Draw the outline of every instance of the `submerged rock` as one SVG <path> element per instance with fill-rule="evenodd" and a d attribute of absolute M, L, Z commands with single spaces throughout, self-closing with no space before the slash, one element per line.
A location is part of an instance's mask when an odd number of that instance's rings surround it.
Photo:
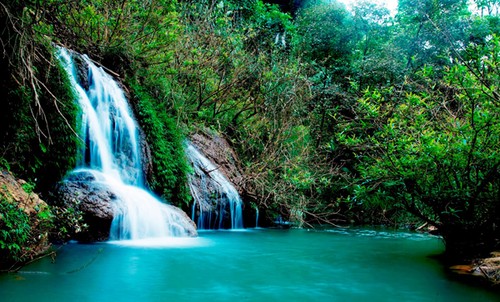
<path fill-rule="evenodd" d="M 456 276 L 461 278 L 468 282 L 479 283 L 488 285 L 498 289 L 500 285 L 500 252 L 492 252 L 489 257 L 476 259 L 469 263 L 465 264 L 453 265 L 448 267 L 449 271 Z"/>
<path fill-rule="evenodd" d="M 193 237 L 199 236 L 198 235 L 197 228 L 195 223 L 191 219 L 184 211 L 177 207 L 170 205 L 166 204 L 167 207 L 171 210 L 178 213 L 178 214 L 184 218 L 182 221 L 182 225 L 188 236 Z"/>
<path fill-rule="evenodd" d="M 492 252 L 490 257 L 486 258 L 480 259 L 475 267 L 475 271 L 483 276 L 487 279 L 489 283 L 495 286 L 500 286 L 500 252 Z"/>

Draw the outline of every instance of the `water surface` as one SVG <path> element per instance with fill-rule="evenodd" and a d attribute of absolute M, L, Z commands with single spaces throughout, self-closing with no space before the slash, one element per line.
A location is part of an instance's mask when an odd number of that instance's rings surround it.
<path fill-rule="evenodd" d="M 18 274 L 0 274 L 0 298 L 2 302 L 15 301 L 267 301 L 500 301 L 500 295 L 449 279 L 440 263 L 436 259 L 429 256 L 441 253 L 444 246 L 439 238 L 422 234 L 368 229 L 341 229 L 326 231 L 288 230 L 268 230 L 261 229 L 241 231 L 211 231 L 201 232 L 200 237 L 193 239 L 178 239 L 173 241 L 132 243 L 68 244 L 60 249 L 54 263 L 48 258 L 24 267 Z"/>

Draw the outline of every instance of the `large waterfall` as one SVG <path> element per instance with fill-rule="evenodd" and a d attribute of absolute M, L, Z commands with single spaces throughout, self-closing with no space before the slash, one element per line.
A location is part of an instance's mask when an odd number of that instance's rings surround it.
<path fill-rule="evenodd" d="M 242 201 L 237 191 L 234 187 L 212 162 L 208 159 L 190 143 L 187 143 L 186 152 L 194 168 L 194 174 L 190 175 L 189 186 L 194 199 L 192 210 L 192 220 L 196 221 L 197 225 L 199 229 L 221 229 L 225 228 L 238 229 L 243 229 Z"/>
<path fill-rule="evenodd" d="M 140 144 L 137 125 L 124 94 L 116 82 L 101 68 L 92 63 L 86 55 L 81 57 L 88 69 L 88 79 L 85 84 L 79 83 L 75 64 L 71 55 L 67 50 L 59 48 L 58 55 L 69 76 L 71 83 L 75 90 L 82 113 L 81 122 L 81 135 L 85 143 L 82 149 L 81 161 L 78 166 L 77 170 L 84 170 L 93 175 L 95 180 L 109 188 L 116 196 L 113 206 L 114 216 L 110 232 L 110 240 L 157 238 L 175 236 L 186 236 L 193 233 L 189 220 L 180 210 L 161 202 L 145 188 L 141 162 Z"/>

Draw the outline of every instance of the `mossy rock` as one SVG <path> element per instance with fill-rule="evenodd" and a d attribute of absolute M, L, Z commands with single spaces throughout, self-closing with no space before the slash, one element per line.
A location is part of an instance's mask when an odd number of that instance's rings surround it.
<path fill-rule="evenodd" d="M 49 206 L 34 193 L 30 192 L 30 186 L 25 181 L 17 179 L 10 173 L 6 171 L 0 171 L 0 270 L 14 270 L 22 266 L 22 264 L 34 259 L 47 252 L 50 248 L 50 244 L 48 239 L 52 226 L 52 215 Z"/>

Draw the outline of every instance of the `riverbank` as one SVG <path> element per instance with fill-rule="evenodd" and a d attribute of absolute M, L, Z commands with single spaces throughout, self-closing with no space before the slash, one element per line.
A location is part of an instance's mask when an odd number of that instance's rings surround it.
<path fill-rule="evenodd" d="M 500 250 L 495 252 L 491 253 L 491 257 L 487 258 L 481 259 L 477 267 L 477 268 L 492 285 L 499 288 L 500 282 Z"/>
<path fill-rule="evenodd" d="M 496 251 L 491 253 L 490 257 L 475 259 L 472 263 L 463 265 L 454 265 L 449 267 L 452 273 L 470 278 L 474 278 L 478 281 L 483 281 L 494 288 L 499 289 L 500 287 L 500 251 Z"/>

